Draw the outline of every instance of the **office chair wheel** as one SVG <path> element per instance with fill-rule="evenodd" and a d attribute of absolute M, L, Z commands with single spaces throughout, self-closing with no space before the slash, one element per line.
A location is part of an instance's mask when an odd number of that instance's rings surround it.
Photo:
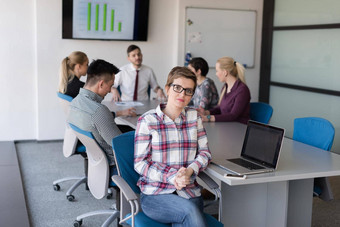
<path fill-rule="evenodd" d="M 53 187 L 55 191 L 59 191 L 60 190 L 60 186 L 57 184 L 55 185 L 53 185 Z"/>
<path fill-rule="evenodd" d="M 74 227 L 80 227 L 82 224 L 82 220 L 79 221 L 75 220 L 73 224 Z"/>
<path fill-rule="evenodd" d="M 114 194 L 110 193 L 106 196 L 107 199 L 111 199 L 113 195 Z"/>
<path fill-rule="evenodd" d="M 68 201 L 72 201 L 76 198 L 72 195 L 68 195 L 67 198 Z"/>

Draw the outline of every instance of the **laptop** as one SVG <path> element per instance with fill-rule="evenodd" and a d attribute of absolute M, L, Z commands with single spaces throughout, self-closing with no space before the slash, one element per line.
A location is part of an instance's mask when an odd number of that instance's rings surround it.
<path fill-rule="evenodd" d="M 239 175 L 246 175 L 250 174 L 270 172 L 274 171 L 277 167 L 278 162 L 283 141 L 285 130 L 281 128 L 270 125 L 264 124 L 254 121 L 250 120 L 248 123 L 240 157 L 231 159 L 217 160 L 212 162 L 224 169 Z"/>

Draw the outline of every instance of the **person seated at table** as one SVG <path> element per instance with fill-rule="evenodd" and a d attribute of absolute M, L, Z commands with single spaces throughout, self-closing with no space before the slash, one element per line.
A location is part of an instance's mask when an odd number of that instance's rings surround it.
<path fill-rule="evenodd" d="M 60 69 L 59 84 L 59 92 L 70 96 L 74 98 L 78 95 L 80 88 L 82 88 L 83 87 L 85 83 L 79 80 L 81 76 L 85 76 L 88 68 L 88 64 L 89 62 L 88 58 L 86 54 L 80 51 L 73 51 L 69 56 L 64 58 L 62 61 Z"/>
<path fill-rule="evenodd" d="M 208 64 L 203 58 L 199 57 L 190 60 L 188 64 L 188 68 L 196 75 L 197 79 L 197 85 L 194 96 L 192 98 L 189 104 L 189 106 L 193 106 L 197 108 L 201 107 L 206 110 L 210 109 L 216 106 L 218 102 L 219 98 L 219 97 L 214 81 L 206 76 L 208 74 L 209 68 Z"/>
<path fill-rule="evenodd" d="M 137 184 L 141 190 L 141 206 L 144 213 L 151 218 L 162 223 L 171 223 L 177 226 L 196 226 L 194 227 L 207 226 L 203 214 L 203 200 L 200 193 L 200 188 L 195 179 L 199 172 L 203 171 L 208 165 L 211 159 L 211 155 L 208 145 L 207 136 L 200 117 L 196 110 L 187 106 L 195 91 L 196 85 L 196 77 L 187 67 L 175 67 L 170 72 L 165 86 L 165 90 L 168 97 L 168 104 L 161 104 L 155 109 L 149 111 L 141 116 L 138 120 L 135 136 L 135 151 L 134 166 L 136 171 L 140 174 L 140 178 Z"/>
<path fill-rule="evenodd" d="M 138 46 L 134 45 L 130 45 L 127 49 L 127 58 L 130 63 L 120 68 L 121 72 L 116 75 L 116 77 L 114 85 L 111 90 L 113 96 L 113 100 L 116 101 L 148 100 L 149 96 L 148 92 L 149 86 L 156 94 L 159 99 L 165 99 L 163 91 L 158 84 L 155 76 L 153 70 L 149 67 L 142 64 L 143 56 L 141 50 Z M 122 94 L 120 95 L 118 90 L 118 85 Z"/>
<path fill-rule="evenodd" d="M 208 122 L 214 121 L 219 122 L 226 122 L 235 121 L 240 122 L 246 124 L 250 118 L 250 92 L 245 82 L 244 71 L 245 70 L 243 66 L 230 57 L 223 57 L 218 59 L 216 65 L 216 75 L 221 82 L 224 83 L 221 93 L 219 101 L 217 106 L 211 109 L 207 110 L 200 108 L 198 110 L 202 117 L 203 121 Z"/>
<path fill-rule="evenodd" d="M 111 143 L 112 139 L 121 133 L 121 131 L 115 123 L 115 116 L 136 116 L 135 109 L 131 108 L 122 111 L 118 111 L 114 114 L 104 105 L 101 103 L 107 93 L 109 93 L 114 82 L 115 75 L 120 71 L 115 65 L 99 59 L 92 62 L 89 66 L 87 72 L 87 79 L 84 88 L 80 88 L 80 92 L 71 102 L 67 121 L 73 124 L 83 130 L 88 131 L 93 133 L 93 135 L 98 143 L 105 152 L 107 156 L 110 166 L 114 165 L 114 158 Z"/>

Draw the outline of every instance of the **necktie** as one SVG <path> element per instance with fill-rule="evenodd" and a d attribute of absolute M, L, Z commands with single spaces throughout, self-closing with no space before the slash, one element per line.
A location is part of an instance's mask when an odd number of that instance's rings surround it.
<path fill-rule="evenodd" d="M 137 100 L 138 90 L 138 72 L 140 71 L 136 70 L 136 76 L 135 85 L 133 99 L 135 102 Z"/>

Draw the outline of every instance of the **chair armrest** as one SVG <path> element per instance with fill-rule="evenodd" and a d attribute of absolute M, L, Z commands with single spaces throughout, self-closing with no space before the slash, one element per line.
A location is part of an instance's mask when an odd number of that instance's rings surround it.
<path fill-rule="evenodd" d="M 200 172 L 197 177 L 198 177 L 211 189 L 215 196 L 215 197 L 214 201 L 209 202 L 205 203 L 204 207 L 207 207 L 219 201 L 220 199 L 219 203 L 218 208 L 219 206 L 219 212 L 218 221 L 221 221 L 222 207 L 222 196 L 221 191 L 218 184 L 210 177 L 204 172 Z"/>
<path fill-rule="evenodd" d="M 121 191 L 124 195 L 127 200 L 128 201 L 137 200 L 137 196 L 136 195 L 130 187 L 122 177 L 118 175 L 113 175 L 112 177 L 112 181 L 119 187 Z"/>
<path fill-rule="evenodd" d="M 219 187 L 219 185 L 210 177 L 205 173 L 204 172 L 200 172 L 198 175 L 199 178 L 211 189 L 218 189 Z"/>

